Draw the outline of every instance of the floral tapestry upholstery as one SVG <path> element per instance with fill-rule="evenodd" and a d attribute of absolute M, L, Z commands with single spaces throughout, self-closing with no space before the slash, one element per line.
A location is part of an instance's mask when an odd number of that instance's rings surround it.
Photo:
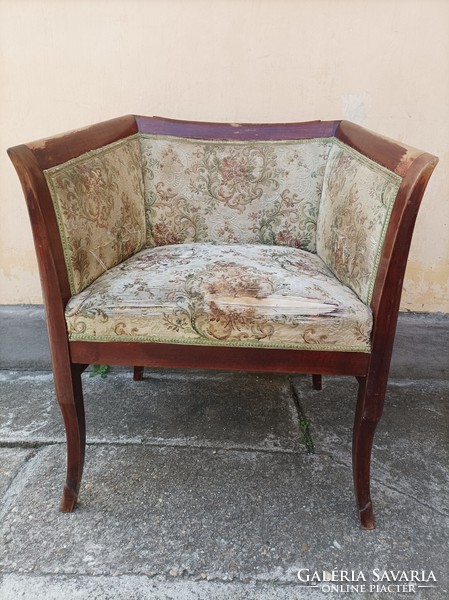
<path fill-rule="evenodd" d="M 316 224 L 326 162 L 331 143 L 328 138 L 293 141 L 250 141 L 198 140 L 142 134 L 141 138 L 147 232 L 147 246 L 197 242 L 230 243 L 253 243 L 291 246 L 314 252 L 316 248 Z"/>
<path fill-rule="evenodd" d="M 402 178 L 335 139 L 329 156 L 325 174 L 319 212 L 317 234 L 317 253 L 340 281 L 349 286 L 365 303 L 370 304 L 382 248 L 391 213 Z"/>
<path fill-rule="evenodd" d="M 171 343 L 329 350 L 369 352 L 372 323 L 371 311 L 351 289 L 340 283 L 317 255 L 292 247 L 242 244 L 184 244 L 147 248 L 102 275 L 87 288 L 70 300 L 66 308 L 66 319 L 70 340 L 163 342 Z"/>
<path fill-rule="evenodd" d="M 45 171 L 59 226 L 72 295 L 78 293 L 104 272 L 137 252 L 144 246 L 146 237 L 140 146 L 138 136 L 132 136 L 120 141 L 83 155 L 75 159 Z"/>

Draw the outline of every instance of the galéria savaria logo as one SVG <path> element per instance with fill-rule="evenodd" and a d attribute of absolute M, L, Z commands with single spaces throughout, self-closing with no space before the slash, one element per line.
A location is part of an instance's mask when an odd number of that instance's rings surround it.
<path fill-rule="evenodd" d="M 424 588 L 437 588 L 437 578 L 432 570 L 400 570 L 375 568 L 370 571 L 345 569 L 319 570 L 300 568 L 297 574 L 301 587 L 317 589 L 324 593 L 381 593 L 390 594 L 415 593 Z"/>

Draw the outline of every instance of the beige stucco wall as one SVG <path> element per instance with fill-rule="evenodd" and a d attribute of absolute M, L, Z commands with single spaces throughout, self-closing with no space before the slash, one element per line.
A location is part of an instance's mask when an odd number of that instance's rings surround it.
<path fill-rule="evenodd" d="M 42 300 L 27 213 L 16 175 L 4 151 L 6 147 L 127 113 L 153 114 L 185 119 L 254 122 L 347 118 L 379 132 L 438 155 L 441 161 L 429 186 L 417 224 L 406 278 L 402 309 L 449 312 L 449 1 L 441 0 L 76 0 L 0 0 L 0 303 L 36 303 Z"/>

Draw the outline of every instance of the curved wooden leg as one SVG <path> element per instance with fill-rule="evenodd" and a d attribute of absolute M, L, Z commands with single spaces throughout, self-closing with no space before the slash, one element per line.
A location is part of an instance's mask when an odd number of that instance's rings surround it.
<path fill-rule="evenodd" d="M 374 431 L 377 423 L 359 418 L 354 424 L 353 441 L 353 475 L 356 499 L 361 527 L 364 529 L 375 529 L 375 524 L 373 510 L 370 492 L 370 464 L 372 444 L 374 435 Z"/>
<path fill-rule="evenodd" d="M 57 398 L 64 421 L 67 444 L 67 474 L 60 505 L 60 512 L 72 512 L 75 507 L 77 501 L 84 464 L 86 435 L 85 430 L 85 419 L 81 377 L 84 366 L 72 364 L 69 368 L 56 370 L 54 374 Z"/>
<path fill-rule="evenodd" d="M 144 371 L 144 367 L 140 366 L 134 366 L 134 370 L 133 377 L 134 381 L 141 381 L 143 378 Z"/>
<path fill-rule="evenodd" d="M 318 390 L 318 391 L 322 390 L 322 376 L 319 374 L 312 374 L 312 381 L 313 389 Z"/>
<path fill-rule="evenodd" d="M 381 416 L 385 394 L 385 385 L 376 386 L 376 382 L 371 382 L 368 377 L 359 379 L 359 391 L 353 431 L 353 442 L 352 453 L 354 486 L 361 528 L 370 530 L 375 528 L 375 523 L 370 491 L 370 473 L 371 453 L 375 430 Z M 378 387 L 384 388 L 379 390 Z"/>

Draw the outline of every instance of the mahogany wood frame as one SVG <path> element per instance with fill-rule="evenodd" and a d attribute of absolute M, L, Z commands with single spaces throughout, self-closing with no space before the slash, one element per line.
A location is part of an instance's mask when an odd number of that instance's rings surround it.
<path fill-rule="evenodd" d="M 302 373 L 312 374 L 315 389 L 321 389 L 321 374 L 352 375 L 358 379 L 359 389 L 353 429 L 353 474 L 356 500 L 362 529 L 375 528 L 370 491 L 370 460 L 374 432 L 382 413 L 405 269 L 415 221 L 421 200 L 429 178 L 438 161 L 434 155 L 414 150 L 375 134 L 347 121 L 337 121 L 282 124 L 230 124 L 178 121 L 156 117 L 146 117 L 129 115 L 48 139 L 10 148 L 8 152 L 21 182 L 31 221 L 45 305 L 56 393 L 64 421 L 67 440 L 67 476 L 63 491 L 60 510 L 68 512 L 74 509 L 78 497 L 83 469 L 86 437 L 81 375 L 88 364 L 135 365 L 134 379 L 142 379 L 143 367 L 201 368 Z M 403 177 L 387 231 L 371 303 L 374 319 L 371 354 L 321 351 L 190 346 L 150 343 L 92 342 L 68 341 L 64 310 L 71 294 L 55 213 L 43 170 L 138 132 L 202 139 L 275 140 L 302 139 L 334 136 L 349 146 Z"/>

